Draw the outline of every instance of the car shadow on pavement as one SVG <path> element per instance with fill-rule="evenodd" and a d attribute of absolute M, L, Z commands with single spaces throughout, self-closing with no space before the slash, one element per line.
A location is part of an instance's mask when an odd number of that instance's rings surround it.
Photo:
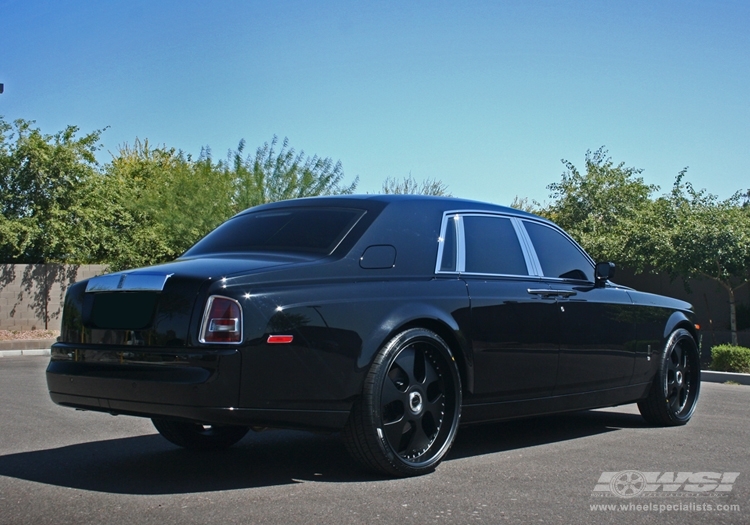
<path fill-rule="evenodd" d="M 251 433 L 234 447 L 223 451 L 195 452 L 174 447 L 157 434 L 98 441 L 0 456 L 0 475 L 45 484 L 98 492 L 141 495 L 176 494 L 242 489 L 315 481 L 320 482 L 366 482 L 385 478 L 364 472 L 350 459 L 338 434 L 312 434 L 304 432 L 274 430 L 260 433 Z M 591 436 L 621 428 L 636 428 L 646 426 L 637 415 L 609 412 L 583 412 L 567 415 L 462 427 L 447 460 L 493 453 Z"/>
<path fill-rule="evenodd" d="M 622 412 L 602 411 L 596 410 L 546 416 L 500 422 L 469 425 L 461 427 L 447 460 L 475 456 L 489 453 L 500 452 L 586 437 L 614 431 L 625 428 L 644 428 L 648 426 L 640 415 Z"/>

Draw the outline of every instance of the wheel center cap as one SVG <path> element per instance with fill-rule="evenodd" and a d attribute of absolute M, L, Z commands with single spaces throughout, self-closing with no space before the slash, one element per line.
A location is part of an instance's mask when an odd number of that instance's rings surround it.
<path fill-rule="evenodd" d="M 414 414 L 418 414 L 422 411 L 423 405 L 422 395 L 418 392 L 414 391 L 409 394 L 409 407 L 410 411 Z"/>
<path fill-rule="evenodd" d="M 676 376 L 676 382 L 681 385 L 683 382 L 683 375 L 681 371 L 677 371 Z"/>

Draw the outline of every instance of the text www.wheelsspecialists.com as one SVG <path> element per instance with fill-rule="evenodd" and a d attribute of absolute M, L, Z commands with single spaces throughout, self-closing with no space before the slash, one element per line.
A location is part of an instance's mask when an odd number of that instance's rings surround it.
<path fill-rule="evenodd" d="M 590 511 L 631 512 L 647 512 L 658 513 L 683 512 L 687 513 L 696 512 L 740 512 L 740 504 L 728 504 L 706 503 L 691 502 L 687 503 L 683 502 L 675 503 L 634 503 L 609 504 L 590 504 Z"/>

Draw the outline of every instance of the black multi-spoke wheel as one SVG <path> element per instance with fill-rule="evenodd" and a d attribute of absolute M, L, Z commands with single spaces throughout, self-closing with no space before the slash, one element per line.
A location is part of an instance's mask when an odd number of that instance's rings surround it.
<path fill-rule="evenodd" d="M 196 450 L 210 450 L 228 448 L 243 438 L 249 432 L 249 427 L 208 425 L 153 418 L 152 423 L 161 435 L 170 442 L 181 447 Z"/>
<path fill-rule="evenodd" d="M 693 337 L 687 330 L 679 329 L 671 334 L 668 340 L 655 378 L 647 398 L 638 403 L 639 410 L 646 421 L 650 424 L 668 426 L 685 424 L 691 418 L 697 402 L 700 386 L 700 364 L 697 346 Z"/>
<path fill-rule="evenodd" d="M 438 335 L 426 329 L 414 328 L 400 333 L 380 350 L 366 378 L 362 396 L 355 405 L 344 433 L 346 445 L 353 457 L 371 469 L 397 476 L 419 475 L 433 470 L 448 451 L 455 437 L 460 416 L 461 392 L 460 378 L 455 361 L 447 345 Z"/>

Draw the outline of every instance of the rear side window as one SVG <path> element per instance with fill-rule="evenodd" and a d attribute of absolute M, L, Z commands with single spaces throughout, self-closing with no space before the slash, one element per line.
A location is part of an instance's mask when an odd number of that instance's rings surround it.
<path fill-rule="evenodd" d="M 535 249 L 543 273 L 545 277 L 585 280 L 593 282 L 594 278 L 594 270 L 591 263 L 578 247 L 565 236 L 554 229 L 544 225 L 528 221 L 524 221 L 523 223 Z"/>
<path fill-rule="evenodd" d="M 331 253 L 364 214 L 364 210 L 341 208 L 289 208 L 251 213 L 235 217 L 224 223 L 201 240 L 185 253 L 186 257 L 214 253 L 238 253 L 252 251 L 273 251 L 314 253 L 327 255 Z"/>
<path fill-rule="evenodd" d="M 528 273 L 523 253 L 514 228 L 509 218 L 467 215 L 463 217 L 465 241 L 465 272 L 470 273 L 514 275 L 527 275 Z"/>

